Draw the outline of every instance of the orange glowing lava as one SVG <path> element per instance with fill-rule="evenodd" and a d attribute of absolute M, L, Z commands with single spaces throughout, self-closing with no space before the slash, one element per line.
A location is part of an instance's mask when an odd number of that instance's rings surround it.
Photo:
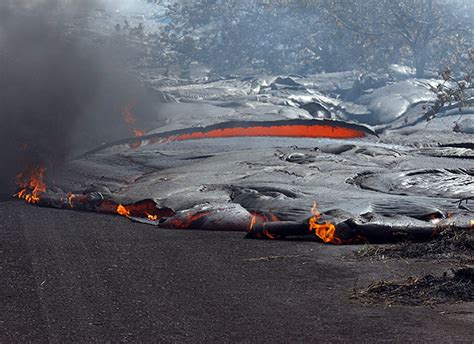
<path fill-rule="evenodd" d="M 195 228 L 192 226 L 195 226 L 197 222 L 198 221 L 204 218 L 210 214 L 210 213 L 211 212 L 203 210 L 205 211 L 191 212 L 186 212 L 182 214 L 178 217 L 172 218 L 168 221 L 168 228 L 181 229 L 190 229 Z"/>
<path fill-rule="evenodd" d="M 320 224 L 317 222 L 321 217 L 321 215 L 317 209 L 317 203 L 313 201 L 313 205 L 311 210 L 312 216 L 309 221 L 309 230 L 326 243 L 338 244 L 342 244 L 342 242 L 336 235 L 336 227 L 331 223 L 324 223 Z"/>
<path fill-rule="evenodd" d="M 34 204 L 38 203 L 40 200 L 40 195 L 46 191 L 46 185 L 43 181 L 44 176 L 46 169 L 41 166 L 30 167 L 25 170 L 16 176 L 16 183 L 21 190 L 13 196 L 24 200 L 29 203 Z"/>
<path fill-rule="evenodd" d="M 327 125 L 289 125 L 259 126 L 257 125 L 252 127 L 221 128 L 208 131 L 198 131 L 169 137 L 166 141 L 178 141 L 195 139 L 212 138 L 237 137 L 290 137 L 313 138 L 360 138 L 365 136 L 365 133 L 359 130 L 343 127 L 338 127 Z"/>
<path fill-rule="evenodd" d="M 126 207 L 121 204 L 119 204 L 116 209 L 117 213 L 121 215 L 122 216 L 129 217 L 131 213 L 130 212 Z"/>
<path fill-rule="evenodd" d="M 150 200 L 144 200 L 135 203 L 125 204 L 118 203 L 118 205 L 112 201 L 103 201 L 100 206 L 98 211 L 103 213 L 107 213 L 118 214 L 125 217 L 142 218 L 147 219 L 152 221 L 156 221 L 164 217 L 170 217 L 176 215 L 171 209 L 167 208 L 157 208 L 155 202 Z"/>

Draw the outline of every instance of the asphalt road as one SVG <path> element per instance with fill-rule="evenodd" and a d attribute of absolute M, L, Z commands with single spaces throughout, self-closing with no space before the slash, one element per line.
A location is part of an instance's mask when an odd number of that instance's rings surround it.
<path fill-rule="evenodd" d="M 0 203 L 0 301 L 0 342 L 89 342 L 94 341 L 151 342 L 338 342 L 423 341 L 446 342 L 474 340 L 473 304 L 449 305 L 434 307 L 398 307 L 368 306 L 350 298 L 352 287 L 366 284 L 373 280 L 406 275 L 436 267 L 436 263 L 413 263 L 402 261 L 381 262 L 358 261 L 351 258 L 352 247 L 336 247 L 306 242 L 279 242 L 244 240 L 241 233 L 183 231 L 160 230 L 150 226 L 136 224 L 119 217 L 40 208 L 14 201 Z"/>

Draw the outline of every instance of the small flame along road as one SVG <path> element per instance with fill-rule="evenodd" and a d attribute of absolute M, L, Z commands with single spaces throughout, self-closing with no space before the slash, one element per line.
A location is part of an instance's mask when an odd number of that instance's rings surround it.
<path fill-rule="evenodd" d="M 159 231 L 153 227 L 130 222 L 124 218 L 96 214 L 32 207 L 18 200 L 0 203 L 0 238 L 1 280 L 0 342 L 89 342 L 93 341 L 228 342 L 242 341 L 265 342 L 374 342 L 383 340 L 427 342 L 471 341 L 474 335 L 470 303 L 431 307 L 400 307 L 366 306 L 351 298 L 351 287 L 369 284 L 372 278 L 389 278 L 394 275 L 405 276 L 442 269 L 444 263 L 397 260 L 376 262 L 345 260 L 355 248 L 350 246 L 331 247 L 302 242 L 261 241 L 243 240 L 240 233 L 185 231 Z"/>

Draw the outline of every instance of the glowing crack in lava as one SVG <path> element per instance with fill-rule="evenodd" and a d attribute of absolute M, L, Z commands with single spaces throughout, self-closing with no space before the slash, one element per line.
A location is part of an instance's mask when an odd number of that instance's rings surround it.
<path fill-rule="evenodd" d="M 157 221 L 164 217 L 166 218 L 174 216 L 175 214 L 171 209 L 165 208 L 157 208 L 155 203 L 150 200 L 144 200 L 134 203 L 125 205 L 120 203 L 115 205 L 108 202 L 104 202 L 100 207 L 101 212 L 107 213 L 118 214 L 124 217 L 131 218 L 139 218 L 146 219 L 150 221 Z"/>
<path fill-rule="evenodd" d="M 309 120 L 297 119 L 293 120 L 261 121 L 239 121 L 225 122 L 198 128 L 194 127 L 158 133 L 146 134 L 138 137 L 128 138 L 105 144 L 84 154 L 87 155 L 93 154 L 113 146 L 122 145 L 132 148 L 136 148 L 151 144 L 159 144 L 179 141 L 203 139 L 243 137 L 278 137 L 301 138 L 319 138 L 352 139 L 376 136 L 375 132 L 365 126 L 336 120 L 323 120 L 319 119 Z M 141 134 L 144 132 L 136 132 Z"/>
<path fill-rule="evenodd" d="M 39 165 L 27 168 L 16 177 L 16 183 L 20 190 L 20 191 L 13 196 L 24 200 L 29 203 L 34 204 L 38 203 L 40 200 L 40 195 L 46 191 L 46 185 L 43 181 L 44 175 L 47 169 Z"/>
<path fill-rule="evenodd" d="M 252 231 L 257 221 L 257 215 L 253 215 L 251 218 L 251 221 L 250 222 L 248 231 Z"/>
<path fill-rule="evenodd" d="M 314 200 L 313 205 L 311 210 L 312 216 L 309 221 L 309 231 L 313 233 L 318 237 L 324 242 L 327 243 L 338 244 L 342 244 L 342 240 L 336 236 L 336 227 L 331 223 L 324 223 L 320 224 L 317 222 L 321 217 L 321 215 L 317 209 L 317 204 Z"/>
<path fill-rule="evenodd" d="M 262 126 L 256 125 L 252 127 L 242 128 L 229 128 L 217 129 L 205 132 L 197 131 L 185 134 L 178 135 L 174 137 L 170 137 L 168 141 L 178 141 L 195 139 L 212 138 L 239 137 L 263 137 L 267 136 L 274 137 L 288 137 L 311 138 L 358 138 L 364 136 L 362 132 L 348 128 L 339 127 L 339 128 L 323 125 L 318 126 L 310 125 L 288 125 Z"/>
<path fill-rule="evenodd" d="M 253 231 L 257 224 L 261 224 L 271 222 L 279 222 L 280 220 L 275 215 L 271 213 L 265 214 L 254 211 L 250 212 L 251 216 L 250 222 L 248 227 L 247 234 Z M 264 228 L 262 232 L 256 232 L 256 238 L 260 239 L 264 239 L 264 238 L 273 240 L 280 239 L 280 235 L 273 234 L 268 230 Z"/>
<path fill-rule="evenodd" d="M 317 205 L 314 201 L 311 210 L 312 215 L 310 219 L 302 222 L 280 221 L 276 218 L 267 219 L 263 221 L 259 221 L 258 215 L 254 214 L 251 219 L 247 235 L 247 238 L 267 239 L 276 240 L 281 239 L 289 235 L 308 236 L 308 233 L 313 238 L 321 239 L 324 243 L 337 244 L 341 244 L 345 242 L 336 235 L 336 228 L 334 224 L 328 222 L 320 223 L 321 215 L 317 209 Z"/>
<path fill-rule="evenodd" d="M 364 127 L 342 122 L 326 120 L 286 120 L 282 121 L 260 122 L 227 122 L 198 129 L 196 128 L 180 130 L 172 132 L 157 134 L 149 136 L 145 135 L 142 139 L 146 140 L 150 137 L 150 143 L 159 143 L 201 139 L 218 138 L 247 137 L 280 137 L 303 138 L 337 138 L 341 139 L 356 138 L 361 138 L 373 133 Z"/>

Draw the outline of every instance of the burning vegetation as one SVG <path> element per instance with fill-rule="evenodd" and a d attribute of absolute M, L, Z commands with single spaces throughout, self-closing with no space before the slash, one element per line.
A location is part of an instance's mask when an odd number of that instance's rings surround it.
<path fill-rule="evenodd" d="M 127 104 L 129 105 L 125 106 L 122 112 L 123 119 L 124 123 L 131 127 L 131 131 L 134 137 L 138 138 L 143 136 L 147 133 L 144 130 L 136 128 L 135 125 L 137 121 L 136 117 L 133 113 L 133 105 L 131 104 Z M 129 144 L 130 148 L 131 148 L 135 149 L 140 147 L 141 146 L 141 142 L 140 141 L 136 141 Z"/>
<path fill-rule="evenodd" d="M 321 217 L 320 213 L 317 209 L 317 204 L 315 200 L 311 209 L 312 216 L 309 221 L 309 231 L 312 232 L 324 242 L 327 243 L 337 244 L 341 244 L 343 242 L 336 235 L 336 227 L 331 223 L 323 223 L 321 224 L 317 222 Z"/>
<path fill-rule="evenodd" d="M 39 166 L 32 166 L 34 167 L 29 167 L 17 175 L 16 179 L 16 183 L 19 189 L 19 191 L 13 196 L 25 200 L 27 203 L 36 204 L 40 201 L 40 196 L 46 192 L 46 185 L 43 180 L 46 168 Z"/>

